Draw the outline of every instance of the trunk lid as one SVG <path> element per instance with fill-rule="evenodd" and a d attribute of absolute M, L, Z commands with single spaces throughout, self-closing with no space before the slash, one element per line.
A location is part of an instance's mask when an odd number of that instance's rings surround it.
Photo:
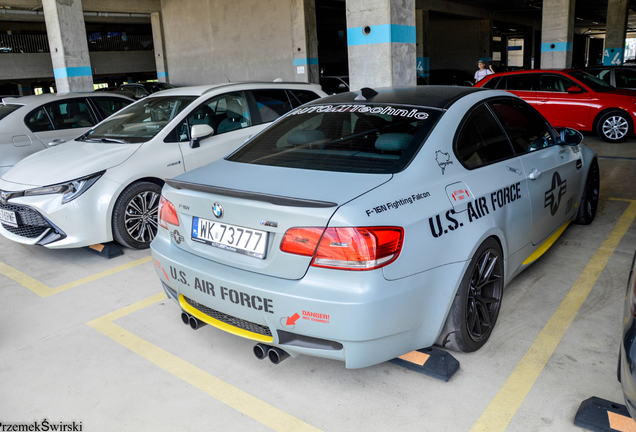
<path fill-rule="evenodd" d="M 246 164 L 220 160 L 169 181 L 162 194 L 174 205 L 179 217 L 180 227 L 169 226 L 173 243 L 184 250 L 216 262 L 262 274 L 289 279 L 303 278 L 313 258 L 280 251 L 280 243 L 286 231 L 293 227 L 326 227 L 338 207 L 390 180 L 392 174 L 360 174 L 296 169 Z M 267 241 L 263 259 L 250 255 L 254 250 L 257 231 L 264 232 Z M 230 235 L 233 246 L 247 246 L 247 252 L 217 247 L 209 243 L 220 243 L 224 235 Z M 214 223 L 217 237 L 210 237 L 206 230 Z M 221 217 L 214 216 L 214 206 L 223 208 Z M 192 237 L 205 237 L 208 242 L 203 244 Z M 193 223 L 198 231 L 193 235 Z"/>

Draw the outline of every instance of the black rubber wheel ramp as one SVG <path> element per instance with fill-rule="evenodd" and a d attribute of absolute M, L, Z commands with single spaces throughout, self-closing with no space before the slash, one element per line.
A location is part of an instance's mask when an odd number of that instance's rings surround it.
<path fill-rule="evenodd" d="M 428 376 L 448 382 L 453 375 L 459 370 L 460 364 L 450 353 L 436 348 L 430 347 L 407 353 L 388 362 Z"/>
<path fill-rule="evenodd" d="M 636 430 L 636 423 L 630 416 L 625 406 L 595 397 L 591 397 L 581 403 L 574 420 L 574 424 L 585 429 L 596 432 L 611 432 L 615 431 L 626 432 L 630 432 Z"/>

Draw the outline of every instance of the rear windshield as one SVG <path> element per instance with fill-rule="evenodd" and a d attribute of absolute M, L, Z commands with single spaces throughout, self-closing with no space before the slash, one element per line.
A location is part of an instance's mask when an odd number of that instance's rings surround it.
<path fill-rule="evenodd" d="M 275 123 L 227 158 L 230 161 L 282 167 L 357 173 L 396 173 L 403 169 L 415 155 L 442 114 L 442 110 L 410 106 L 362 104 L 358 105 L 315 105 L 295 110 Z"/>
<path fill-rule="evenodd" d="M 9 114 L 22 107 L 22 105 L 4 105 L 0 104 L 0 120 L 9 115 Z"/>

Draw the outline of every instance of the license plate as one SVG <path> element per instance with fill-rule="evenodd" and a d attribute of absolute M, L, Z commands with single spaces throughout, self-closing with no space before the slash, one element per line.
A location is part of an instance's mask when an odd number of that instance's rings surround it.
<path fill-rule="evenodd" d="M 255 230 L 224 223 L 217 222 L 197 217 L 193 217 L 192 240 L 226 250 L 261 259 L 265 258 L 268 235 L 266 231 Z"/>
<path fill-rule="evenodd" d="M 0 221 L 1 223 L 15 227 L 19 227 L 18 226 L 17 218 L 15 212 L 7 210 L 1 209 L 0 210 Z"/>

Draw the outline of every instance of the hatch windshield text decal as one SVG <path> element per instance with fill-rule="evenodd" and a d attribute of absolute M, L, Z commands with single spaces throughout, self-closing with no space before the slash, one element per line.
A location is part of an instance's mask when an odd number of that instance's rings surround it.
<path fill-rule="evenodd" d="M 394 108 L 390 106 L 382 107 L 376 107 L 365 105 L 338 105 L 334 106 L 330 105 L 317 105 L 296 110 L 289 114 L 292 115 L 306 114 L 315 112 L 318 113 L 340 113 L 351 112 L 389 115 L 397 117 L 412 118 L 419 120 L 425 120 L 429 117 L 428 113 L 415 109 Z"/>

